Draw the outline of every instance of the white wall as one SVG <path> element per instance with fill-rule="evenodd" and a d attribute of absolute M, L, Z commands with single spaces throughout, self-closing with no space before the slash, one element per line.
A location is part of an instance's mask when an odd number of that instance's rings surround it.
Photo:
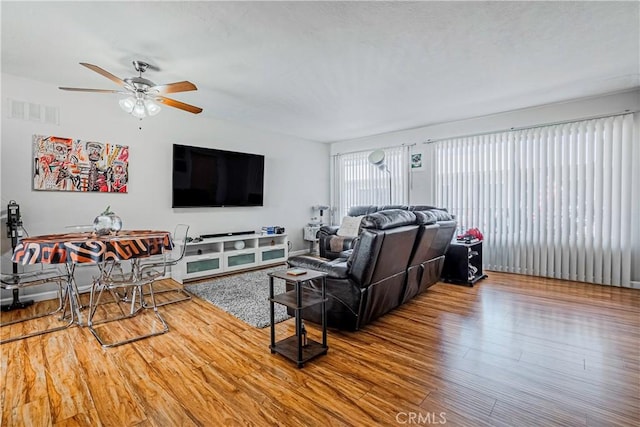
<path fill-rule="evenodd" d="M 251 128 L 206 116 L 206 111 L 198 116 L 165 106 L 158 116 L 139 121 L 121 110 L 118 105 L 118 95 L 68 92 L 61 91 L 56 86 L 2 74 L 2 136 L 0 156 L 0 210 L 5 211 L 10 199 L 19 202 L 25 226 L 31 235 L 62 232 L 64 226 L 72 224 L 89 224 L 107 205 L 123 219 L 125 229 L 145 228 L 173 230 L 176 223 L 187 223 L 191 225 L 190 235 L 246 230 L 257 230 L 266 225 L 280 225 L 285 227 L 294 251 L 308 249 L 308 245 L 302 238 L 302 229 L 313 214 L 311 206 L 329 200 L 329 145 Z M 218 148 L 265 155 L 265 207 L 171 209 L 172 143 Z M 99 194 L 32 191 L 32 138 L 34 134 L 51 135 L 126 145 L 130 148 L 130 180 L 128 194 Z M 60 125 L 8 118 L 8 98 L 60 108 Z M 11 247 L 5 229 L 6 216 L 3 212 L 1 241 L 4 272 Z"/>
<path fill-rule="evenodd" d="M 563 102 L 452 122 L 443 123 L 363 138 L 338 142 L 331 144 L 331 155 L 342 153 L 402 145 L 412 145 L 412 152 L 423 152 L 426 141 L 489 132 L 494 132 L 516 128 L 585 118 L 628 111 L 640 111 L 640 88 L 636 90 L 577 100 Z M 424 171 L 412 172 L 409 204 L 435 204 L 435 196 L 432 184 L 434 171 L 428 169 Z M 638 139 L 640 132 L 640 119 L 636 116 L 637 130 L 634 142 L 634 165 L 640 164 L 640 143 Z M 640 249 L 633 254 L 632 280 L 640 281 Z M 640 242 L 640 221 L 634 221 L 633 225 L 632 238 L 634 242 Z M 634 180 L 636 192 L 640 182 L 640 168 L 634 167 Z M 637 202 L 632 210 L 632 218 L 640 218 L 640 207 Z"/>

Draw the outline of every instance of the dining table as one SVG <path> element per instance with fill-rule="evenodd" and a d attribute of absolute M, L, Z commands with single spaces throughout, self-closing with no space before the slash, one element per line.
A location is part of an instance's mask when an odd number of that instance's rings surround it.
<path fill-rule="evenodd" d="M 116 233 L 99 235 L 94 232 L 77 232 L 23 237 L 13 251 L 12 261 L 20 265 L 45 264 L 63 264 L 67 271 L 67 283 L 65 291 L 70 296 L 69 300 L 71 305 L 70 310 L 76 315 L 77 323 L 82 325 L 80 294 L 75 278 L 75 269 L 78 264 L 94 264 L 98 266 L 102 275 L 107 264 L 131 260 L 134 267 L 139 260 L 156 255 L 161 255 L 173 249 L 172 237 L 170 231 L 148 230 L 121 230 Z"/>

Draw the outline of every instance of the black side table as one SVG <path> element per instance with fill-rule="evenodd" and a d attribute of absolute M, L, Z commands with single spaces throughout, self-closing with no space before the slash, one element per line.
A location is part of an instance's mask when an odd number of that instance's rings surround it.
<path fill-rule="evenodd" d="M 298 368 L 302 368 L 306 362 L 317 356 L 326 354 L 328 350 L 327 341 L 326 299 L 326 273 L 306 269 L 304 274 L 292 275 L 285 270 L 269 273 L 269 293 L 271 324 L 270 337 L 270 345 L 271 353 L 278 353 L 296 363 Z M 307 344 L 303 346 L 303 339 L 302 335 L 303 327 L 301 313 L 303 308 L 322 303 L 322 343 L 307 339 Z M 281 304 L 294 310 L 295 314 L 295 335 L 282 340 L 276 343 L 275 338 L 274 307 L 275 303 Z M 294 289 L 285 293 L 274 295 L 274 278 L 283 279 L 286 283 L 294 285 Z M 304 288 L 302 284 L 314 279 L 321 279 L 321 294 L 308 288 Z"/>
<path fill-rule="evenodd" d="M 482 241 L 468 243 L 456 241 L 450 243 L 445 256 L 444 264 L 441 276 L 441 281 L 472 286 L 478 281 L 487 277 L 483 272 L 482 262 Z"/>

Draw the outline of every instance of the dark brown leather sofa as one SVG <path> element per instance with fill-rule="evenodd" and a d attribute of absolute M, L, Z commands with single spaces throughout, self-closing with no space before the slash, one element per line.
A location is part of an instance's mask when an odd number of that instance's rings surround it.
<path fill-rule="evenodd" d="M 344 257 L 343 252 L 354 248 L 357 237 L 342 237 L 337 235 L 340 226 L 321 226 L 317 234 L 319 249 L 319 255 L 324 258 L 333 259 Z M 423 205 L 385 205 L 381 206 L 373 205 L 360 205 L 353 206 L 348 210 L 347 215 L 353 217 L 368 215 L 383 210 L 398 209 L 412 211 L 429 211 L 434 209 L 445 210 L 431 206 Z"/>
<path fill-rule="evenodd" d="M 434 213 L 430 211 L 415 212 L 407 209 L 390 209 L 371 213 L 363 218 L 361 232 L 348 256 L 333 259 L 321 258 L 305 255 L 290 258 L 288 262 L 290 266 L 327 272 L 327 322 L 330 327 L 349 330 L 356 330 L 367 324 L 414 297 L 425 290 L 439 279 L 445 253 L 455 231 L 455 221 L 445 212 Z M 303 309 L 302 315 L 304 319 L 317 323 L 321 321 L 321 309 L 319 305 Z M 320 283 L 312 281 L 308 286 L 319 291 Z"/>

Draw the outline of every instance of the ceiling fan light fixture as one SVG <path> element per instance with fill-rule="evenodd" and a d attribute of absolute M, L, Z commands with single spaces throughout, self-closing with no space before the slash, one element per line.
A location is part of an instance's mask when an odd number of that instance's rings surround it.
<path fill-rule="evenodd" d="M 132 115 L 137 118 L 141 119 L 145 117 L 146 115 L 145 105 L 144 105 L 143 101 L 139 99 L 139 100 L 136 101 L 132 111 L 131 110 L 131 115 Z"/>
<path fill-rule="evenodd" d="M 136 102 L 136 100 L 132 97 L 128 97 L 123 99 L 119 100 L 119 104 L 122 109 L 126 112 L 130 114 L 131 114 L 135 106 Z"/>
<path fill-rule="evenodd" d="M 149 99 L 147 99 L 143 101 L 147 112 L 149 116 L 154 116 L 160 112 L 161 108 L 158 104 Z"/>

